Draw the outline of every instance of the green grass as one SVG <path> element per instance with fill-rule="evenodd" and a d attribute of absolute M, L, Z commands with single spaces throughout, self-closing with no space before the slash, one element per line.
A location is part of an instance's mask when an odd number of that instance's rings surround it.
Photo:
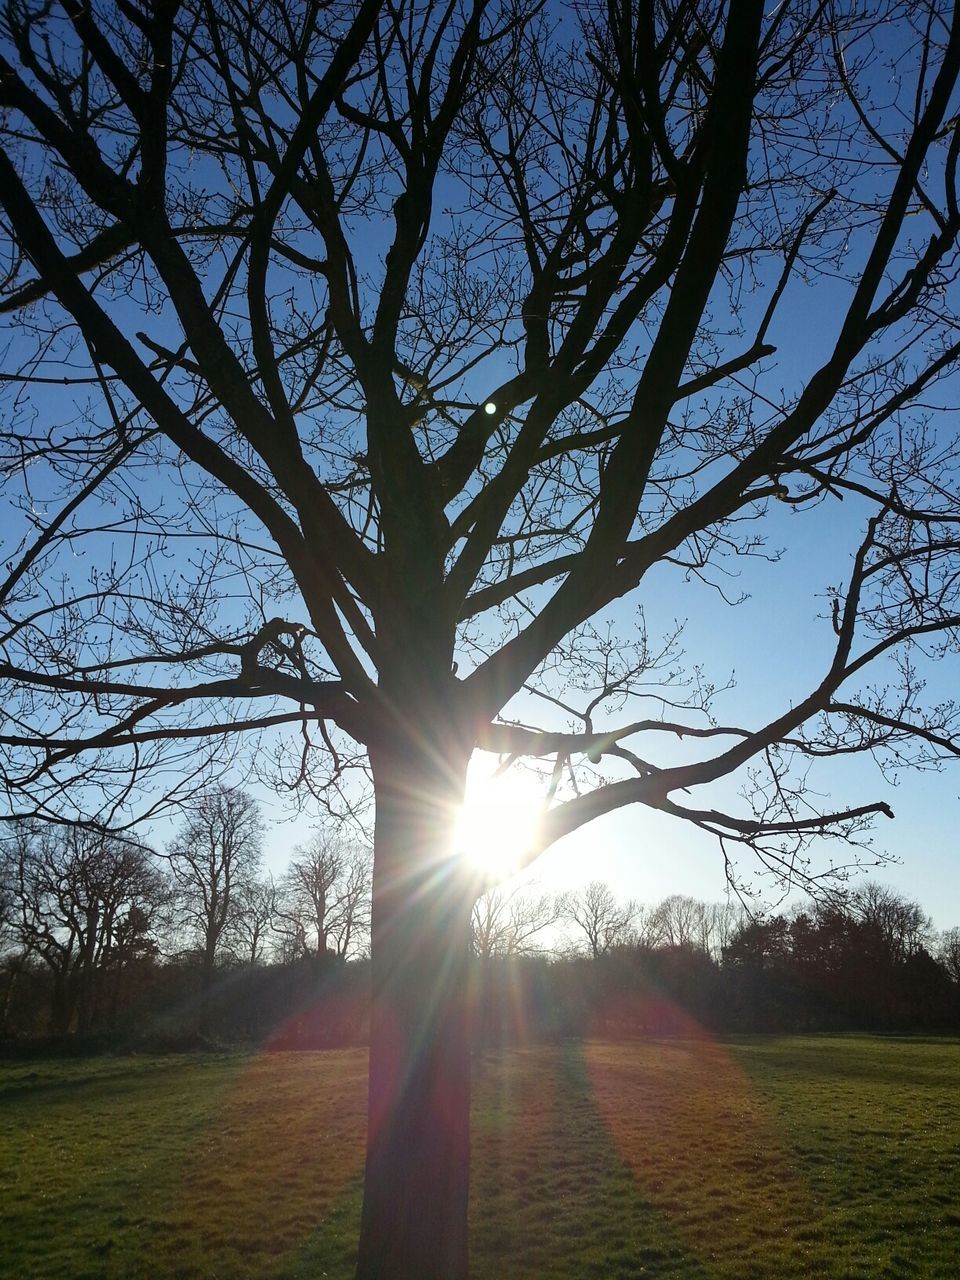
<path fill-rule="evenodd" d="M 960 1270 L 960 1046 L 955 1040 L 798 1037 L 716 1043 L 706 1039 L 536 1048 L 484 1055 L 477 1065 L 472 1208 L 473 1273 L 477 1280 L 672 1277 L 688 1280 L 777 1280 L 781 1277 L 956 1277 Z M 177 1280 L 318 1277 L 349 1280 L 358 1219 L 366 1055 L 348 1052 L 115 1059 L 0 1064 L 0 1276 Z"/>
<path fill-rule="evenodd" d="M 357 1052 L 123 1059 L 7 1067 L 0 1074 L 0 1274 L 6 1277 L 123 1278 L 127 1280 L 239 1280 L 243 1277 L 348 1276 L 353 1261 L 365 1106 L 365 1058 Z"/>
<path fill-rule="evenodd" d="M 960 1053 L 958 1043 L 848 1038 L 754 1039 L 733 1044 L 689 1041 L 630 1045 L 588 1044 L 585 1048 L 515 1054 L 506 1073 L 492 1063 L 487 1088 L 499 1093 L 499 1105 L 482 1108 L 475 1127 L 475 1251 L 478 1277 L 591 1277 L 775 1278 L 784 1277 L 956 1277 L 960 1272 Z"/>

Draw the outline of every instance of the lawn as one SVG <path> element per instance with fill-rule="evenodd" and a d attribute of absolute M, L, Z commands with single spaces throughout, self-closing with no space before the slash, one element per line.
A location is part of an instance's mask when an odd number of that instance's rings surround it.
<path fill-rule="evenodd" d="M 674 1277 L 692 1280 L 798 1277 L 956 1277 L 960 1258 L 960 1045 L 954 1040 L 800 1037 L 572 1044 L 484 1054 L 477 1062 L 472 1215 L 475 1280 Z M 358 1219 L 366 1055 L 358 1051 L 0 1063 L 0 1276 L 20 1278 L 195 1280 L 349 1279 Z"/>

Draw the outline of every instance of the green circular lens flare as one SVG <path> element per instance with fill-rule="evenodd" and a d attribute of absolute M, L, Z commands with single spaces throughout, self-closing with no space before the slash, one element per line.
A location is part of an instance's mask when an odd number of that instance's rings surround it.
<path fill-rule="evenodd" d="M 486 414 L 491 415 L 495 414 L 497 410 L 496 404 L 492 401 L 487 401 L 484 406 L 484 410 Z"/>

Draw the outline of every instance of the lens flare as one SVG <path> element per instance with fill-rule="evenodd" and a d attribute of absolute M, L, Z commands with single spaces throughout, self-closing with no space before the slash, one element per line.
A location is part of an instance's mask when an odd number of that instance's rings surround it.
<path fill-rule="evenodd" d="M 454 848 L 484 875 L 497 880 L 505 879 L 519 870 L 528 852 L 536 843 L 543 811 L 542 785 L 530 775 L 511 775 L 470 777 L 466 797 L 455 824 Z"/>

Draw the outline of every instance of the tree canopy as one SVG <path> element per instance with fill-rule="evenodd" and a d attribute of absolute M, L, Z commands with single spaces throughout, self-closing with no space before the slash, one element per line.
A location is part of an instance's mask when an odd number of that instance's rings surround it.
<path fill-rule="evenodd" d="M 954 706 L 924 706 L 915 653 L 954 644 L 955 456 L 935 411 L 952 405 L 944 381 L 958 355 L 950 306 L 956 229 L 955 39 L 946 7 L 790 5 L 764 20 L 759 5 L 580 6 L 351 6 L 285 2 L 254 6 L 206 4 L 6 6 L 4 202 L 9 251 L 4 308 L 19 321 L 7 353 L 6 488 L 21 511 L 4 585 L 5 777 L 16 808 L 59 816 L 69 799 L 117 816 L 153 766 L 257 725 L 297 724 L 302 744 L 279 763 L 288 784 L 330 781 L 357 753 L 329 740 L 335 726 L 363 747 L 405 686 L 415 685 L 428 740 L 438 697 L 472 745 L 554 761 L 554 799 L 543 842 L 625 802 L 652 804 L 778 859 L 788 834 L 848 830 L 884 803 L 815 813 L 781 783 L 790 756 L 877 749 L 929 757 L 956 752 Z M 605 635 L 589 622 L 663 563 L 719 583 L 723 558 L 761 551 L 757 521 L 773 499 L 830 510 L 846 494 L 862 500 L 862 541 L 830 587 L 836 651 L 818 686 L 766 725 L 710 723 L 701 687 L 678 692 L 669 639 Z M 684 797 L 753 760 L 761 770 L 752 813 L 719 814 Z M 542 733 L 497 718 L 520 691 L 583 687 Z M 816 344 L 790 326 L 789 304 L 800 285 L 820 290 L 827 310 Z M 709 758 L 659 766 L 662 736 L 717 740 Z M 642 714 L 659 655 L 675 715 Z M 868 689 L 865 672 L 886 658 L 881 687 Z"/>

